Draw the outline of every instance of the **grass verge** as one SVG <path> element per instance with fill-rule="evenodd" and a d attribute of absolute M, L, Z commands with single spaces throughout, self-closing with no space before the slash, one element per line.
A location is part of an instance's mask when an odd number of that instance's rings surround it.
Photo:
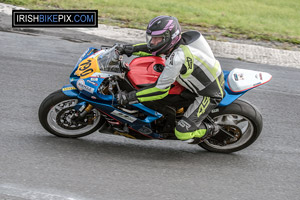
<path fill-rule="evenodd" d="M 178 18 L 184 29 L 194 29 L 213 34 L 212 39 L 218 39 L 218 36 L 222 36 L 240 39 L 264 40 L 271 41 L 285 42 L 300 45 L 300 28 L 299 24 L 300 18 L 300 1 L 298 0 L 237 0 L 216 0 L 212 1 L 208 0 L 197 0 L 185 2 L 181 0 L 172 0 L 164 1 L 153 0 L 149 1 L 127 0 L 87 0 L 83 1 L 73 0 L 1 0 L 5 3 L 21 6 L 31 9 L 98 9 L 99 19 L 99 23 L 107 24 L 140 29 L 145 29 L 147 22 L 154 17 L 161 15 L 172 15 Z"/>

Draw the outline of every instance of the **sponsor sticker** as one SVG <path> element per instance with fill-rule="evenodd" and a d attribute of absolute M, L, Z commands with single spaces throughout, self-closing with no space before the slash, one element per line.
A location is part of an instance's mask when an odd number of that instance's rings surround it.
<path fill-rule="evenodd" d="M 89 77 L 91 78 L 106 78 L 112 76 L 111 74 L 103 73 L 101 72 L 97 72 L 93 74 L 91 74 L 93 75 Z"/>
<path fill-rule="evenodd" d="M 98 79 L 99 78 L 91 78 L 91 81 L 96 81 L 97 83 Z"/>
<path fill-rule="evenodd" d="M 87 81 L 87 82 L 95 86 L 98 86 L 98 84 L 92 81 L 88 80 Z"/>
<path fill-rule="evenodd" d="M 120 112 L 116 110 L 115 110 L 112 112 L 110 113 L 116 116 L 132 123 L 138 119 L 136 118 L 131 116 L 124 113 Z"/>
<path fill-rule="evenodd" d="M 178 36 L 180 32 L 179 31 L 178 29 L 173 35 L 172 33 L 172 39 L 173 39 L 177 36 Z"/>
<path fill-rule="evenodd" d="M 77 84 L 76 84 L 78 89 L 81 90 L 83 90 L 93 94 L 94 92 L 94 88 L 91 87 L 86 85 L 84 80 L 83 79 L 79 79 L 77 82 Z"/>
<path fill-rule="evenodd" d="M 69 87 L 63 88 L 63 91 L 74 90 L 76 90 L 76 88 L 72 86 L 73 87 Z"/>
<path fill-rule="evenodd" d="M 244 80 L 244 76 L 241 72 L 241 74 L 234 74 L 234 77 L 235 81 Z"/>

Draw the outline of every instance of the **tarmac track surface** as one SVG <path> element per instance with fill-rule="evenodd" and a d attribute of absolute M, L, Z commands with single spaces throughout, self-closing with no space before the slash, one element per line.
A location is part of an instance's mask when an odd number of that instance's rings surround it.
<path fill-rule="evenodd" d="M 253 145 L 242 151 L 229 155 L 210 153 L 198 147 L 177 141 L 139 141 L 116 136 L 101 134 L 97 132 L 81 139 L 64 139 L 53 136 L 43 129 L 39 123 L 37 113 L 39 105 L 47 95 L 68 83 L 68 77 L 81 54 L 90 46 L 98 47 L 100 43 L 113 44 L 114 40 L 92 43 L 78 43 L 51 36 L 36 36 L 4 32 L 0 32 L 0 78 L 1 82 L 0 115 L 0 200 L 64 200 L 121 199 L 190 199 L 223 200 L 232 199 L 297 200 L 300 195 L 300 133 L 300 108 L 299 104 L 300 92 L 300 69 L 255 64 L 235 60 L 219 58 L 223 68 L 229 70 L 236 67 L 264 71 L 274 75 L 269 83 L 247 93 L 243 98 L 253 103 L 262 113 L 264 120 L 264 127 L 261 135 Z"/>

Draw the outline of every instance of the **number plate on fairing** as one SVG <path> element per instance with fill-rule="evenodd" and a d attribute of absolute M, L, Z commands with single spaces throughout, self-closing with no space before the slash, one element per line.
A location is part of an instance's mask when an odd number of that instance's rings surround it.
<path fill-rule="evenodd" d="M 95 73 L 100 71 L 97 60 L 97 56 L 96 58 L 88 58 L 82 61 L 79 65 L 77 71 L 76 69 L 75 75 L 79 76 L 82 79 L 88 78 L 89 77 Z"/>

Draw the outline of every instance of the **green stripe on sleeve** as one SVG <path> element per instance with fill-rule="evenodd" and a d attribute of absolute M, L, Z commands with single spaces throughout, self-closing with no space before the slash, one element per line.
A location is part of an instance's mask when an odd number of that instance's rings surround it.
<path fill-rule="evenodd" d="M 156 87 L 154 87 L 152 88 L 147 89 L 137 92 L 136 95 L 137 99 L 141 102 L 157 100 L 162 99 L 167 96 L 170 89 L 170 87 L 169 87 L 165 89 L 160 89 Z"/>
<path fill-rule="evenodd" d="M 138 56 L 143 57 L 148 56 L 152 56 L 152 54 L 146 52 L 140 51 L 139 52 L 135 52 L 132 54 Z"/>
<path fill-rule="evenodd" d="M 135 46 L 147 45 L 147 43 L 141 43 L 139 44 L 135 44 L 132 46 L 136 47 Z"/>

